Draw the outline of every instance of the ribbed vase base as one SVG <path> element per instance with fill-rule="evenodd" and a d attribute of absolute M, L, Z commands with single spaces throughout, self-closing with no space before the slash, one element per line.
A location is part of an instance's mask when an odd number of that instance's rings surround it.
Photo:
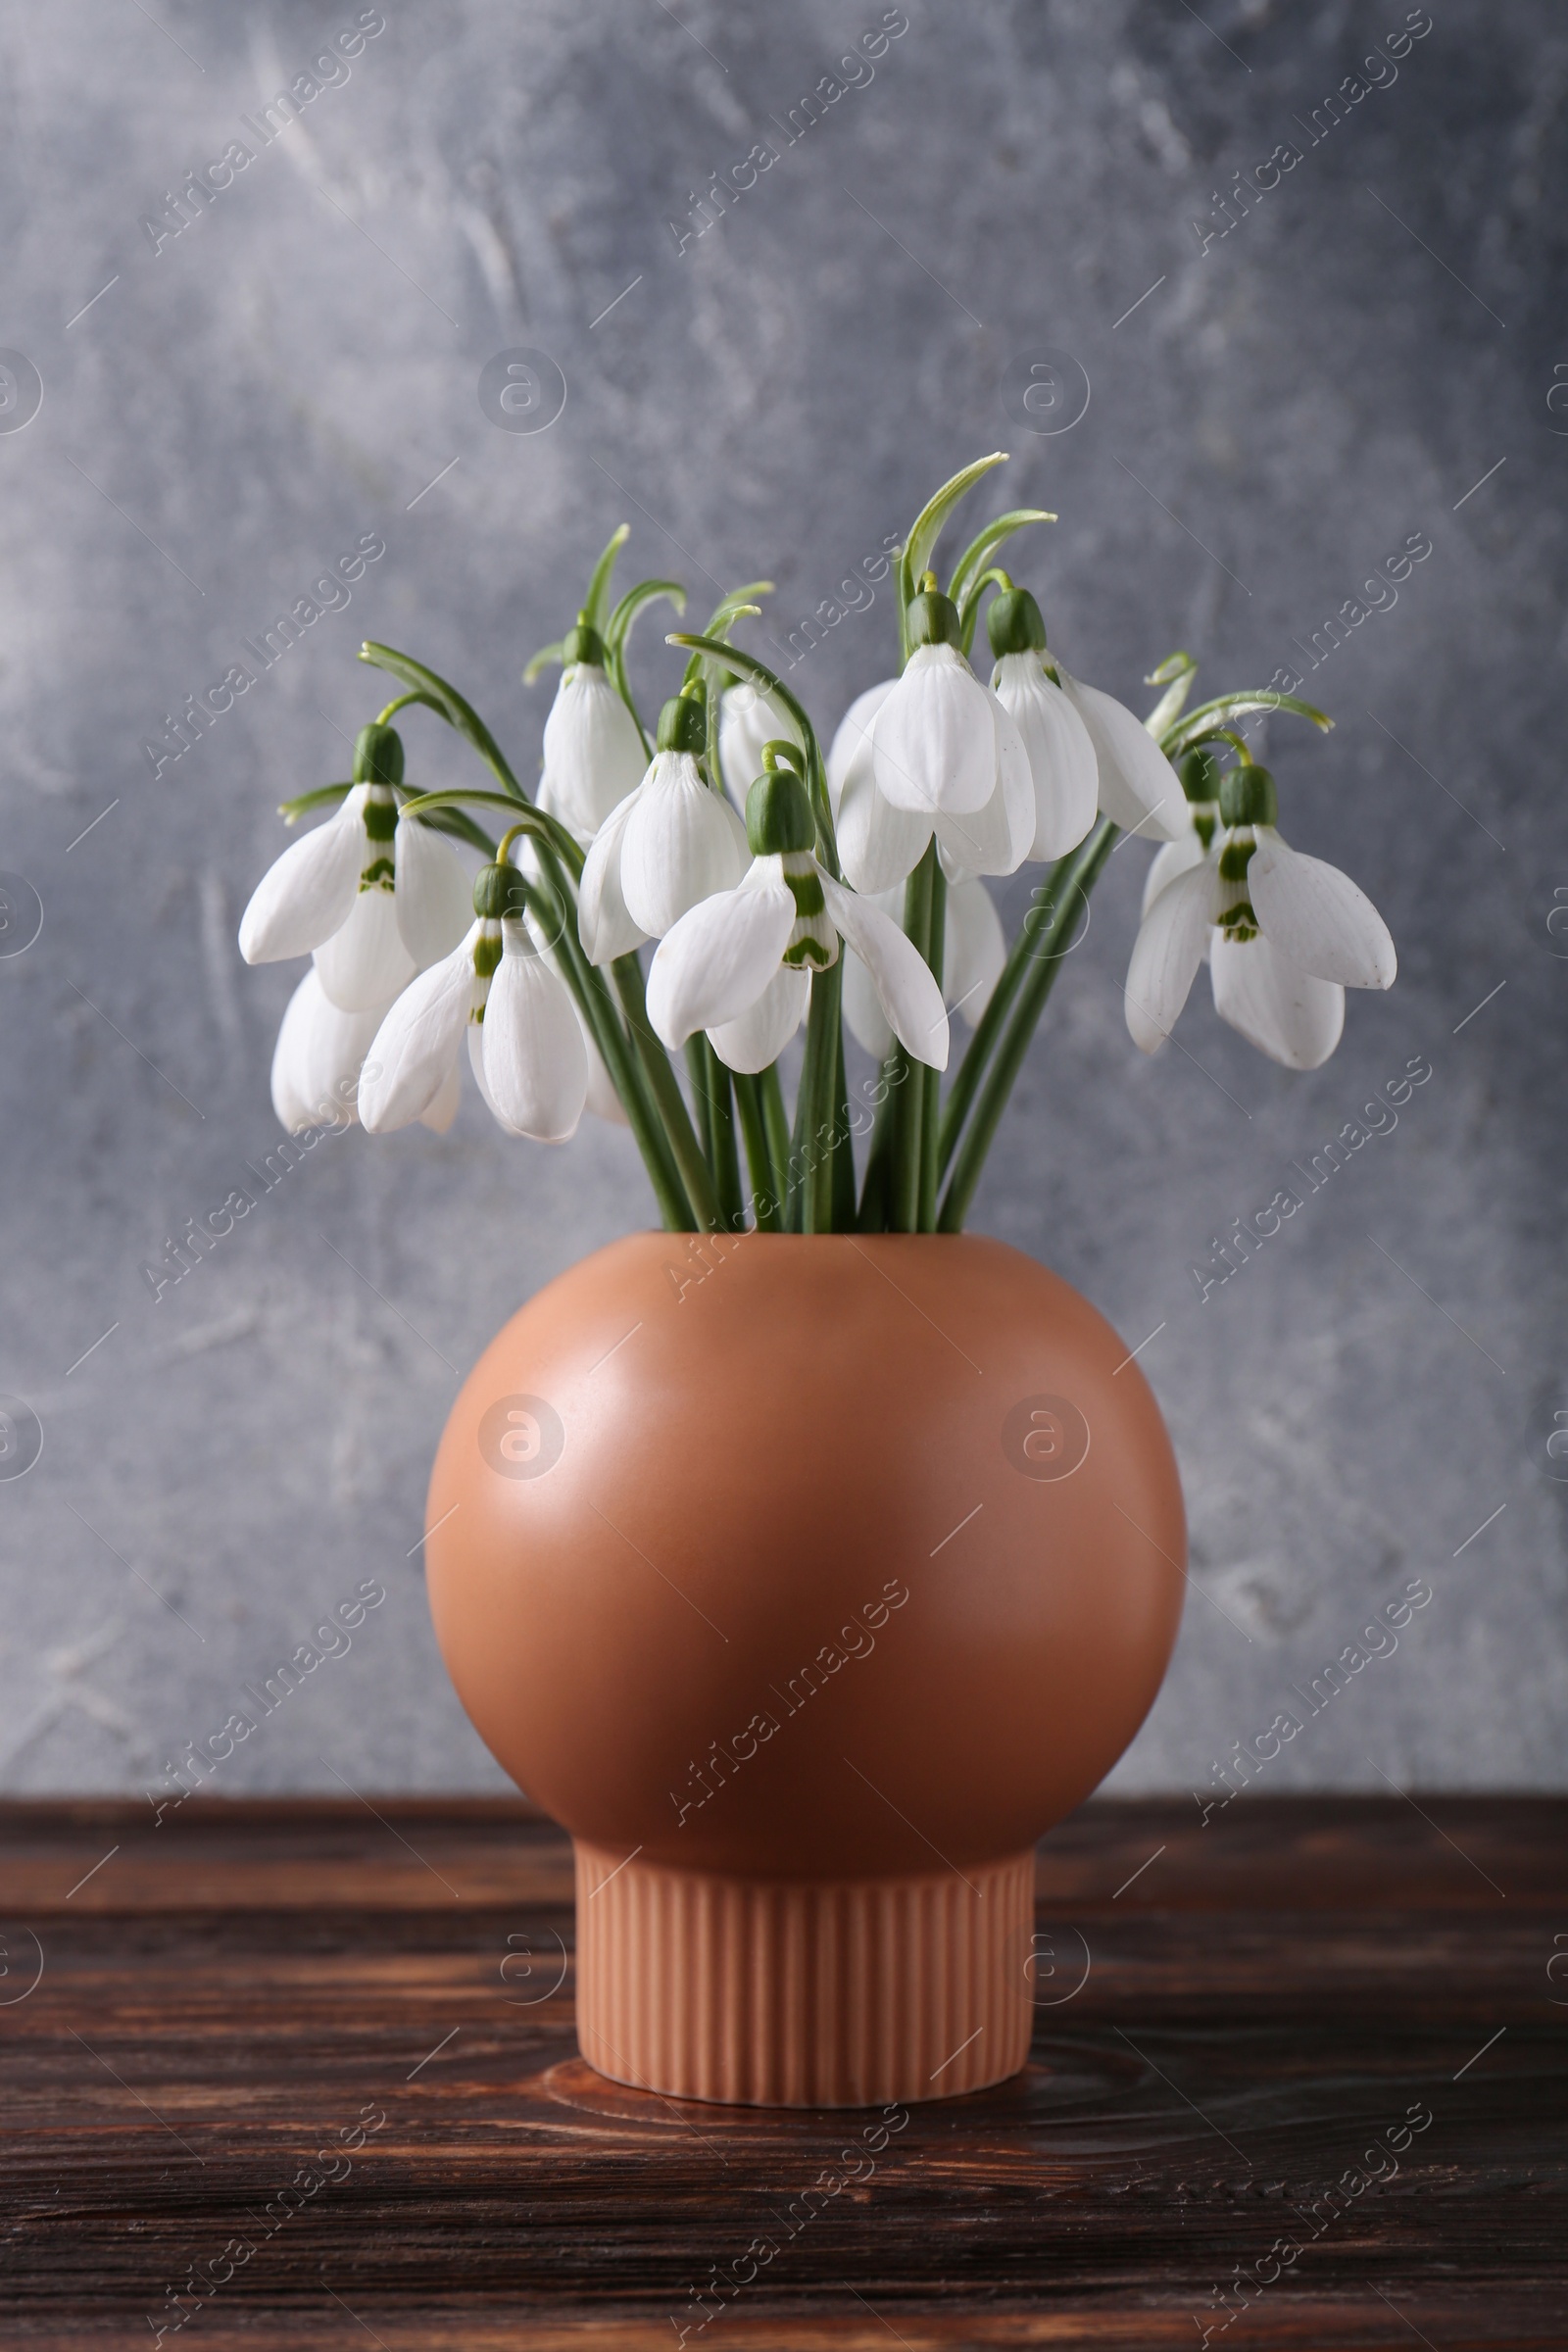
<path fill-rule="evenodd" d="M 577 2028 L 582 2057 L 601 2074 L 631 2086 L 673 2096 L 727 2103 L 813 2107 L 910 2103 L 959 2095 L 1004 2079 L 1025 2064 L 1033 2019 L 1028 1970 L 1033 1926 L 1034 1853 L 929 1876 L 810 1882 L 734 1878 L 647 1864 L 578 1841 L 577 1852 Z"/>

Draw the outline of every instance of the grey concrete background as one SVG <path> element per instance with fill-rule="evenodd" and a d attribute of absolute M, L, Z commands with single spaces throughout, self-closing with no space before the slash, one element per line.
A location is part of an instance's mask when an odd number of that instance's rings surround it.
<path fill-rule="evenodd" d="M 972 454 L 1016 452 L 996 503 L 1045 503 L 1063 518 L 1018 551 L 1071 666 L 1133 702 L 1152 662 L 1185 643 L 1210 687 L 1268 679 L 1412 532 L 1433 554 L 1310 677 L 1336 735 L 1274 726 L 1286 830 L 1351 868 L 1389 915 L 1403 966 L 1389 998 L 1352 998 L 1342 1051 L 1307 1079 L 1265 1064 L 1196 995 L 1176 1052 L 1149 1064 L 1126 1040 L 1118 999 L 1147 852 L 1118 853 L 1038 1045 L 974 1221 L 1051 1261 L 1138 1343 L 1174 1433 L 1192 1505 L 1195 1590 L 1167 1688 L 1112 1786 L 1196 1790 L 1413 1576 L 1434 1599 L 1264 1775 L 1278 1788 L 1563 1785 L 1565 1504 L 1545 1445 L 1567 1371 L 1562 1262 L 1565 939 L 1546 920 L 1568 875 L 1560 734 L 1568 348 L 1562 321 L 1566 34 L 1551 0 L 1434 0 L 1432 31 L 1311 146 L 1312 114 L 1406 10 L 1168 0 L 906 1 L 909 28 L 709 234 L 675 249 L 692 193 L 742 159 L 884 14 L 874 0 L 734 10 L 704 0 L 387 1 L 384 29 L 198 220 L 156 251 L 141 220 L 361 12 L 334 7 L 7 3 L 0 341 L 38 370 L 42 410 L 0 441 L 4 855 L 42 902 L 42 934 L 0 965 L 6 1259 L 0 1384 L 40 1417 L 42 1458 L 0 1492 L 0 1780 L 13 1790 L 146 1788 L 367 1577 L 389 1598 L 210 1784 L 217 1789 L 499 1787 L 441 1673 L 414 1547 L 427 1465 L 460 1370 L 540 1282 L 649 1213 L 630 1140 L 597 1127 L 563 1153 L 503 1141 L 470 1093 L 453 1135 L 330 1141 L 156 1305 L 138 1269 L 273 1142 L 268 1061 L 294 969 L 245 970 L 232 932 L 251 883 L 283 841 L 275 801 L 344 771 L 345 741 L 383 694 L 353 658 L 362 634 L 400 641 L 454 676 L 530 769 L 550 690 L 520 687 L 521 659 L 569 620 L 591 556 L 625 517 L 632 564 L 710 588 L 770 572 L 781 638 Z M 1188 1263 L 1416 1054 L 1433 1078 L 1256 1260 L 1200 1304 Z M 387 554 L 201 741 L 154 779 L 143 742 L 366 532 Z M 823 723 L 889 665 L 884 595 L 835 627 L 795 677 Z M 496 430 L 475 396 L 484 362 L 519 344 L 552 354 L 569 396 L 548 431 Z M 1031 433 L 1007 412 L 1040 346 L 1072 355 L 1093 392 L 1070 431 Z M 1290 139 L 1304 160 L 1225 237 L 1213 195 Z M 415 721 L 416 772 L 457 777 L 459 752 Z M 651 699 L 669 670 L 650 627 L 637 676 Z"/>

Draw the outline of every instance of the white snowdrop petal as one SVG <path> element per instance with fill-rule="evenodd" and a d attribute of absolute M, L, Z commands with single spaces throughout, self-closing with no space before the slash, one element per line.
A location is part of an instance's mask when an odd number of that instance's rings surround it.
<path fill-rule="evenodd" d="M 941 1071 L 948 1066 L 949 1027 L 941 992 L 928 965 L 901 928 L 879 909 L 824 875 L 821 884 L 829 914 L 848 945 L 866 967 L 886 1016 L 896 1036 L 913 1057 Z"/>
<path fill-rule="evenodd" d="M 579 838 L 592 837 L 611 813 L 640 782 L 648 762 L 638 730 L 625 702 L 601 667 L 590 663 L 574 663 L 564 671 L 544 729 L 542 806 L 548 790 L 550 809 Z"/>
<path fill-rule="evenodd" d="M 578 891 L 578 927 L 580 944 L 590 963 L 606 965 L 642 945 L 648 934 L 636 924 L 626 908 L 620 882 L 621 850 L 625 829 L 641 793 L 641 786 L 614 808 L 596 836 L 588 852 Z"/>
<path fill-rule="evenodd" d="M 280 1030 L 272 1066 L 272 1100 L 280 1120 L 291 1133 L 312 1125 L 355 1123 L 359 1073 L 389 1004 L 349 1013 L 334 1005 L 325 995 L 313 964 L 293 994 Z"/>
<path fill-rule="evenodd" d="M 858 892 L 876 895 L 903 882 L 923 856 L 932 835 L 931 817 L 913 814 L 889 803 L 877 788 L 868 759 L 851 763 L 837 811 L 835 831 L 842 869 Z"/>
<path fill-rule="evenodd" d="M 939 811 L 934 825 L 945 873 L 955 883 L 983 874 L 1012 873 L 1030 852 L 1036 816 L 1033 785 L 1026 752 L 1010 717 L 993 699 L 998 783 L 988 803 L 977 812 Z"/>
<path fill-rule="evenodd" d="M 1201 862 L 1204 856 L 1203 846 L 1196 830 L 1190 828 L 1180 839 L 1162 844 L 1151 862 L 1145 881 L 1140 916 L 1147 916 L 1156 896 L 1183 873 Z"/>
<path fill-rule="evenodd" d="M 720 1059 L 732 1070 L 752 1075 L 768 1067 L 778 1056 L 805 1019 L 809 1000 L 810 975 L 803 969 L 780 965 L 754 1004 L 734 1020 L 710 1027 L 707 1034 Z"/>
<path fill-rule="evenodd" d="M 1343 1031 L 1345 1001 L 1343 987 L 1298 970 L 1262 934 L 1242 942 L 1217 932 L 1212 942 L 1210 962 L 1214 1006 L 1222 1018 L 1273 1060 L 1296 1070 L 1316 1069 L 1332 1054 Z"/>
<path fill-rule="evenodd" d="M 455 1061 L 432 1101 L 419 1115 L 419 1122 L 435 1133 L 445 1135 L 450 1131 L 460 1106 L 462 1091 L 459 1064 Z"/>
<path fill-rule="evenodd" d="M 434 1101 L 460 1054 L 476 988 L 472 953 L 481 928 L 476 921 L 457 951 L 413 980 L 391 1006 L 374 1037 L 362 1073 L 359 1098 L 360 1117 L 368 1132 L 389 1132 L 417 1119 Z"/>
<path fill-rule="evenodd" d="M 953 885 L 947 901 L 944 945 L 944 995 L 950 1009 L 958 1011 L 971 1027 L 985 1009 L 1006 960 L 1006 945 L 1001 920 L 988 890 L 976 879 Z"/>
<path fill-rule="evenodd" d="M 1200 962 L 1210 921 L 1217 910 L 1218 869 L 1205 862 L 1176 879 L 1156 897 L 1140 928 L 1132 956 L 1125 988 L 1125 1013 L 1130 1034 L 1141 1051 L 1152 1054 L 1165 1042 L 1186 1002 Z"/>
<path fill-rule="evenodd" d="M 719 704 L 717 754 L 719 768 L 726 792 L 743 817 L 750 788 L 762 768 L 761 753 L 767 741 L 784 740 L 803 748 L 798 724 L 776 694 L 745 679 L 724 691 Z"/>
<path fill-rule="evenodd" d="M 362 813 L 369 787 L 356 786 L 334 816 L 291 844 L 261 878 L 242 915 L 238 937 L 241 955 L 251 964 L 283 959 L 312 952 L 343 924 L 352 910 L 363 866 L 368 860 L 368 841 Z"/>
<path fill-rule="evenodd" d="M 1185 796 L 1174 768 L 1133 713 L 1107 694 L 1072 679 L 1061 669 L 1063 688 L 1083 720 L 1097 756 L 1099 809 L 1126 831 L 1138 830 L 1142 839 L 1178 839 L 1188 824 Z"/>
<path fill-rule="evenodd" d="M 657 948 L 648 975 L 647 1002 L 651 1024 L 668 1049 L 677 1050 L 696 1030 L 721 1027 L 736 1020 L 756 1003 L 779 967 L 796 919 L 796 903 L 789 889 L 773 874 L 701 901 L 674 923 Z"/>
<path fill-rule="evenodd" d="M 866 1053 L 879 1062 L 886 1058 L 894 1043 L 893 1032 L 867 968 L 854 951 L 846 951 L 843 959 L 843 1010 L 845 1020 L 852 1034 Z"/>
<path fill-rule="evenodd" d="M 361 1010 L 386 1002 L 415 976 L 416 962 L 403 943 L 393 892 L 376 885 L 359 891 L 345 923 L 315 951 L 316 966 L 327 997 L 344 1010 Z"/>
<path fill-rule="evenodd" d="M 394 903 L 399 935 L 416 969 L 423 969 L 450 953 L 473 921 L 472 886 L 465 866 L 450 842 L 416 818 L 399 817 L 394 838 L 395 883 Z"/>
<path fill-rule="evenodd" d="M 1004 655 L 996 665 L 992 688 L 1017 727 L 1028 758 L 1034 795 L 1035 831 L 1027 856 L 1036 861 L 1054 861 L 1083 840 L 1094 823 L 1098 805 L 1098 761 L 1085 721 L 1065 692 L 1047 677 L 1035 653 Z"/>
<path fill-rule="evenodd" d="M 662 936 L 697 903 L 737 886 L 750 858 L 745 830 L 728 802 L 709 788 L 689 753 L 658 753 L 635 798 L 620 840 L 620 888 L 626 910 L 646 935 Z"/>
<path fill-rule="evenodd" d="M 935 645 L 918 648 L 874 717 L 872 729 L 873 771 L 879 792 L 895 807 L 931 818 L 941 811 L 956 814 L 978 811 L 991 799 L 997 784 L 995 727 L 991 717 L 992 698 L 954 646 Z"/>
<path fill-rule="evenodd" d="M 491 1093 L 484 1066 L 483 1048 L 483 1023 L 470 1021 L 466 1029 L 466 1052 L 471 1073 L 481 1100 L 505 1134 L 520 1139 L 521 1131 L 512 1125 L 503 1113 Z"/>
<path fill-rule="evenodd" d="M 836 823 L 843 796 L 851 777 L 872 773 L 872 722 L 898 681 L 890 678 L 862 692 L 852 704 L 835 732 L 826 760 L 826 778 L 833 814 Z"/>
<path fill-rule="evenodd" d="M 481 1025 L 483 1065 L 488 1094 L 508 1125 L 541 1142 L 565 1142 L 575 1133 L 586 1102 L 589 1075 L 587 1050 L 569 991 L 542 956 L 517 945 L 518 924 L 504 925 L 505 951 L 490 987 Z"/>
<path fill-rule="evenodd" d="M 1389 989 L 1397 974 L 1396 953 L 1389 930 L 1372 903 L 1352 880 L 1334 865 L 1291 849 L 1272 827 L 1259 827 L 1248 873 L 1249 896 L 1263 934 L 1293 965 L 1321 979 L 1358 988 Z"/>

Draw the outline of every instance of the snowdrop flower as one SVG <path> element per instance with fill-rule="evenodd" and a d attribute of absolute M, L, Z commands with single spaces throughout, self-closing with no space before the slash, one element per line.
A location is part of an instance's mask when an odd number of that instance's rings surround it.
<path fill-rule="evenodd" d="M 472 898 L 478 918 L 456 950 L 416 978 L 399 996 L 377 1029 L 362 1077 L 358 1103 L 367 1130 L 384 1134 L 424 1116 L 454 1090 L 465 1042 L 480 1094 L 506 1131 L 548 1142 L 564 1142 L 574 1133 L 587 1100 L 590 1067 L 583 1034 L 569 991 L 539 951 L 523 918 L 526 885 L 511 865 L 493 864 L 481 870 Z"/>
<path fill-rule="evenodd" d="M 285 851 L 259 882 L 242 917 L 238 945 L 247 961 L 258 964 L 313 952 L 324 995 L 342 1011 L 357 1012 L 382 1007 L 415 973 L 450 950 L 469 920 L 469 884 L 452 847 L 420 822 L 399 817 L 395 790 L 403 776 L 403 746 L 394 729 L 373 723 L 362 729 L 355 748 L 355 785 L 335 815 Z"/>
<path fill-rule="evenodd" d="M 295 1135 L 318 1125 L 349 1126 L 357 1121 L 357 1094 L 362 1067 L 388 1005 L 352 1013 L 341 1010 L 326 997 L 314 964 L 298 985 L 285 1011 L 275 1047 L 270 1075 L 271 1100 L 280 1124 Z"/>
<path fill-rule="evenodd" d="M 1123 830 L 1165 841 L 1180 839 L 1187 825 L 1180 783 L 1169 760 L 1137 717 L 1110 695 L 1075 680 L 1053 653 L 1044 656 L 1086 727 L 1097 756 L 1099 809 Z"/>
<path fill-rule="evenodd" d="M 1015 723 L 1027 754 L 1034 788 L 1035 825 L 1029 859 L 1054 862 L 1084 839 L 1095 822 L 1100 800 L 1099 764 L 1094 741 L 1076 704 L 1045 668 L 1046 630 L 1037 603 L 1028 590 L 1012 589 L 996 596 L 987 614 L 988 633 L 996 661 L 991 687 Z"/>
<path fill-rule="evenodd" d="M 1343 1030 L 1345 987 L 1388 989 L 1396 974 L 1396 949 L 1383 920 L 1358 887 L 1337 867 L 1290 849 L 1276 829 L 1277 798 L 1269 771 L 1250 762 L 1227 771 L 1219 788 L 1223 837 L 1152 899 L 1135 946 L 1126 986 L 1126 1018 L 1134 1041 L 1146 1053 L 1157 1052 L 1183 1008 L 1207 942 L 1214 1005 L 1220 1016 L 1274 1060 L 1295 1069 L 1316 1069 L 1331 1055 Z"/>
<path fill-rule="evenodd" d="M 590 841 L 612 810 L 637 787 L 648 764 L 642 739 L 630 710 L 606 673 L 604 644 L 582 614 L 563 648 L 565 664 L 543 736 L 543 771 L 538 801 L 582 842 Z"/>
<path fill-rule="evenodd" d="M 1221 772 L 1213 752 L 1201 748 L 1184 755 L 1178 772 L 1186 804 L 1187 827 L 1177 839 L 1163 843 L 1149 866 L 1142 899 L 1141 919 L 1148 915 L 1155 898 L 1170 883 L 1200 862 L 1211 848 L 1220 822 L 1219 801 Z"/>
<path fill-rule="evenodd" d="M 880 684 L 858 697 L 836 732 L 827 766 L 839 852 L 846 875 L 859 894 L 874 896 L 892 888 L 911 872 L 935 835 L 944 870 L 951 881 L 1012 872 L 1029 853 L 1036 829 L 1035 796 L 1027 751 L 1011 718 L 994 693 L 976 678 L 956 649 L 957 615 L 950 600 L 928 590 L 910 608 L 914 627 L 954 632 L 916 648 L 901 678 Z M 956 774 L 965 807 L 957 808 L 942 778 Z M 974 779 L 984 771 L 985 793 L 973 802 Z"/>
<path fill-rule="evenodd" d="M 770 741 L 792 742 L 805 756 L 798 723 L 777 695 L 745 679 L 727 687 L 720 698 L 717 738 L 718 764 L 724 787 L 736 808 L 744 814 L 752 783 L 762 770 L 764 746 Z"/>
<path fill-rule="evenodd" d="M 947 898 L 945 915 L 943 997 L 949 1011 L 958 1010 L 971 1028 L 980 1018 L 1004 965 L 1007 951 L 1001 920 L 983 882 L 971 880 L 953 885 Z M 861 959 L 852 951 L 846 956 L 843 988 L 844 1018 L 857 1041 L 877 1061 L 885 1059 L 893 1045 L 893 1034 L 871 976 Z M 866 902 L 901 925 L 904 894 L 902 886 Z"/>
<path fill-rule="evenodd" d="M 688 693 L 666 702 L 661 716 L 656 754 L 641 782 L 605 820 L 588 853 L 578 896 L 579 937 L 588 960 L 601 965 L 634 950 L 649 936 L 662 936 L 700 900 L 738 885 L 748 861 L 746 831 L 727 801 L 710 787 L 698 762 L 707 745 L 706 711 L 701 695 Z"/>
<path fill-rule="evenodd" d="M 648 1009 L 655 1030 L 672 1051 L 701 1028 L 729 1068 L 754 1073 L 771 1064 L 806 1015 L 812 972 L 831 968 L 845 944 L 854 950 L 868 973 L 884 1018 L 910 1055 L 940 1070 L 948 1064 L 948 1024 L 940 990 L 919 953 L 890 917 L 825 873 L 812 853 L 815 828 L 805 787 L 791 769 L 784 766 L 757 778 L 748 801 L 748 836 L 756 858 L 740 885 L 705 899 L 673 925 L 654 955 L 648 982 Z"/>

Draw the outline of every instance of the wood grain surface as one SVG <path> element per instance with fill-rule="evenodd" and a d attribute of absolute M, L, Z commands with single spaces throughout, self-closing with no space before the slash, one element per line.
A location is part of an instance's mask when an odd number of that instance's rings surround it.
<path fill-rule="evenodd" d="M 190 1801 L 156 1825 L 146 1804 L 24 1802 L 0 1809 L 0 2344 L 40 2352 L 81 2345 L 387 2346 L 389 2352 L 561 2346 L 1568 2346 L 1568 1801 L 1242 1798 L 1203 1827 L 1192 1802 L 1092 1803 L 1041 1845 L 1038 1876 L 1037 2028 L 1027 2073 L 987 2094 L 892 2114 L 761 2112 L 678 2104 L 608 2083 L 582 2066 L 573 2041 L 570 1851 L 561 1832 L 516 1800 Z"/>

